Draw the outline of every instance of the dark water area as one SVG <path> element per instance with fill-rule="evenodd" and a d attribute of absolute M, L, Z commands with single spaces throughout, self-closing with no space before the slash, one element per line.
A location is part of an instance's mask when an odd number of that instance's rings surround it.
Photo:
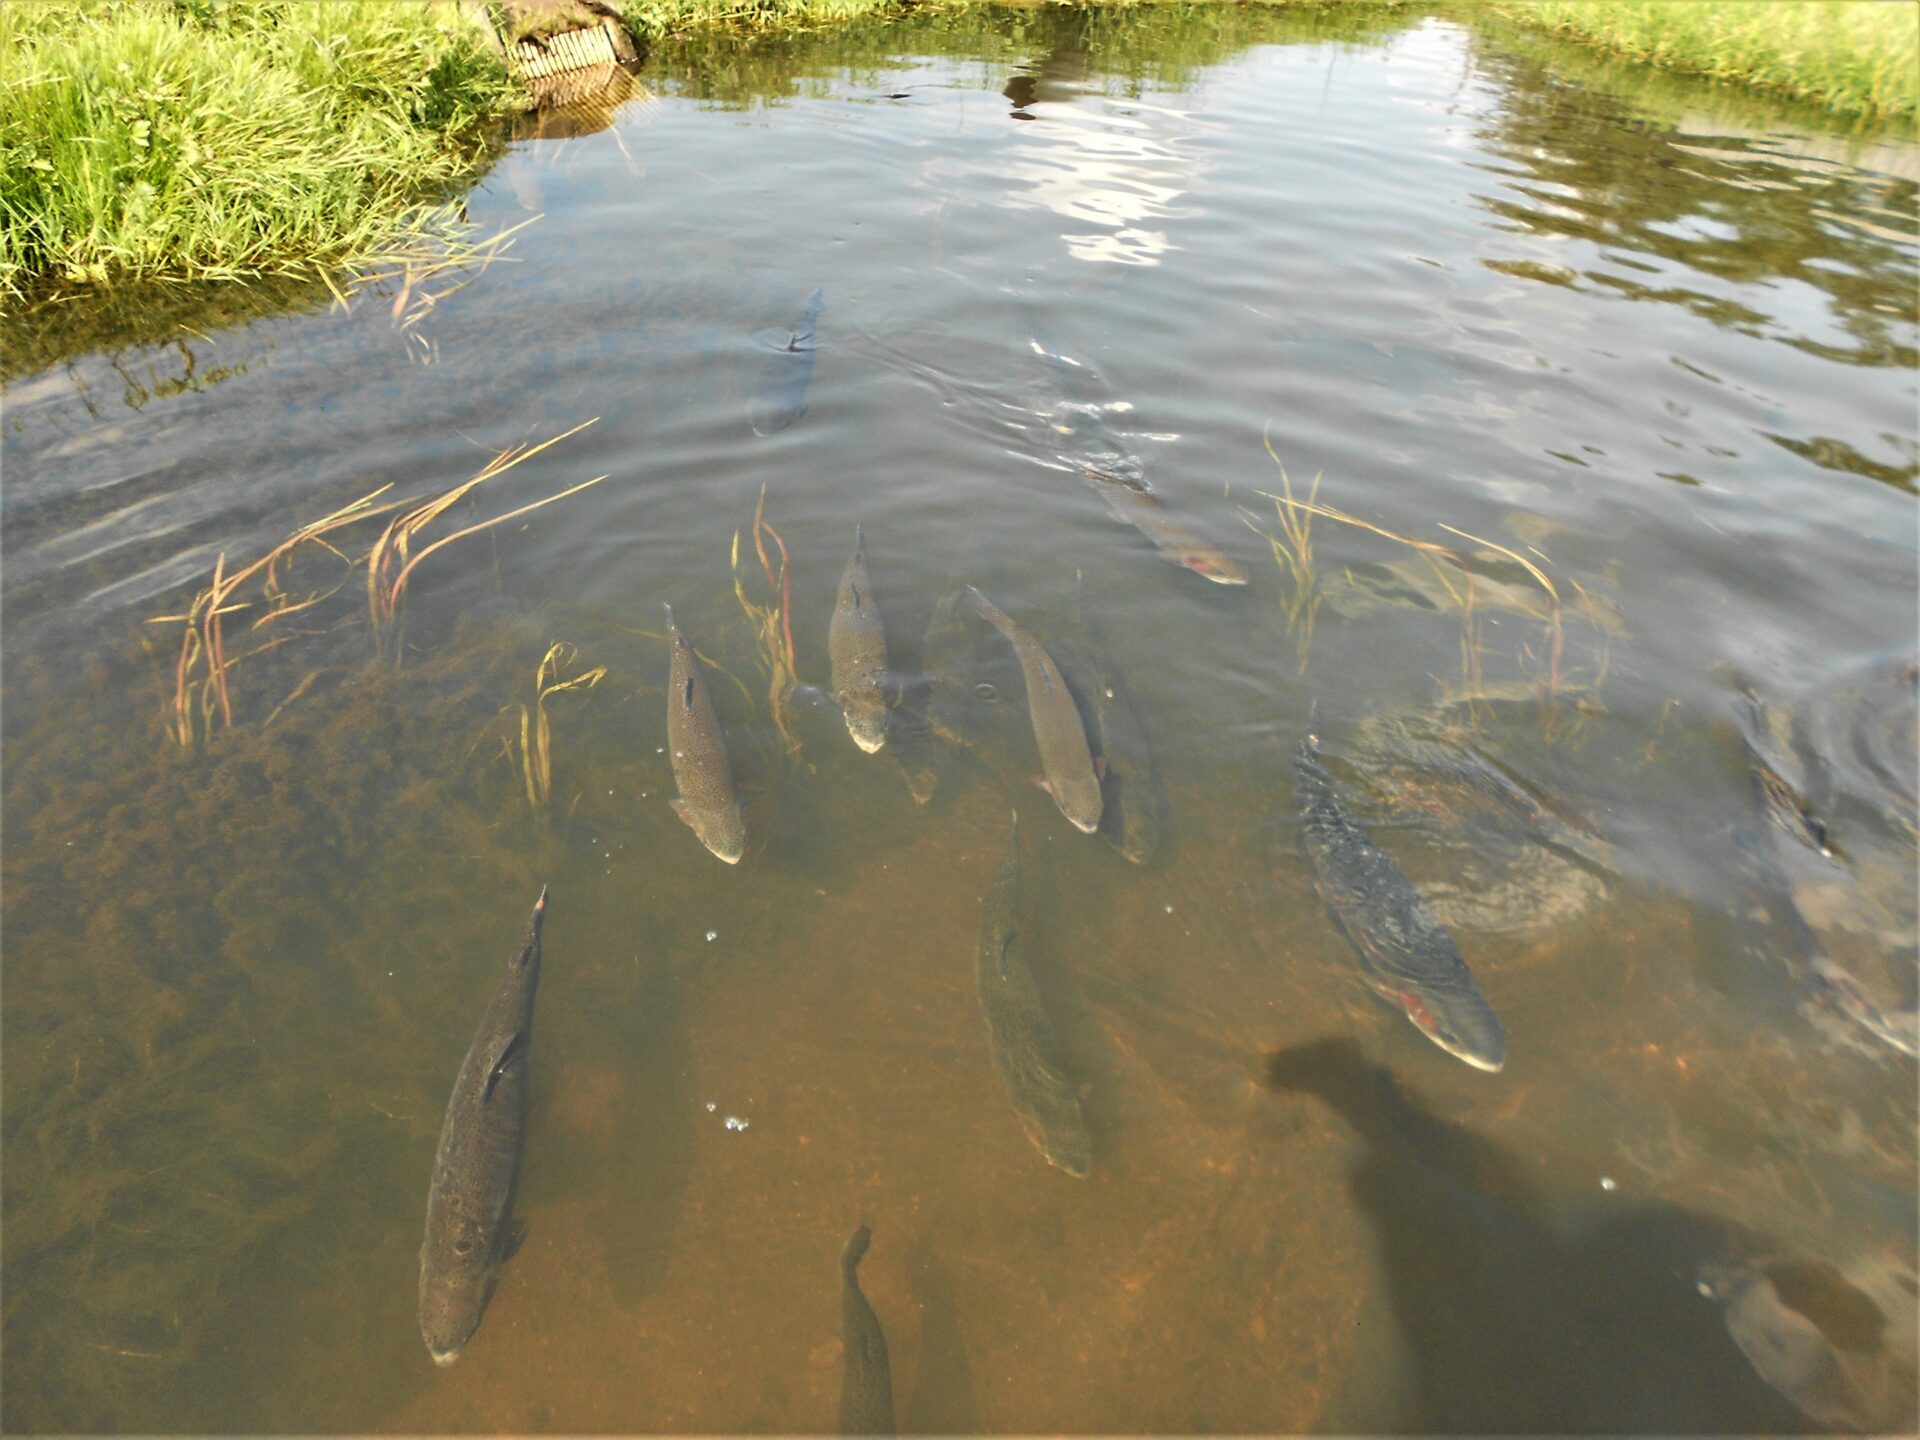
<path fill-rule="evenodd" d="M 540 216 L 486 269 L 193 308 L 11 322 L 0 496 L 4 1425 L 15 1431 L 816 1431 L 840 1413 L 842 1245 L 872 1226 L 858 1281 L 886 1333 L 894 1416 L 904 1432 L 1904 1430 L 1916 1419 L 1916 321 L 1920 151 L 1706 87 L 1643 81 L 1414 11 L 976 11 L 779 40 L 716 40 L 654 55 L 618 100 L 529 122 L 466 203 L 481 235 Z M 415 1316 L 425 1198 L 452 1079 L 543 883 L 550 886 L 518 1214 L 528 1231 L 458 1363 L 435 1369 Z M 1293 754 L 1311 724 L 1345 807 L 1447 931 L 1506 1033 L 1498 1072 L 1462 1065 L 1374 992 L 1302 849 Z M 1050 1165 L 1022 1131 L 975 996 L 982 899 L 1008 854 L 1009 809 L 1020 812 L 1019 938 L 1092 1143 L 1085 1179 Z M 1047 798 L 1014 652 L 952 598 L 971 583 L 1053 651 L 1141 831 L 1081 834 Z M 723 865 L 672 812 L 663 601 L 703 655 L 747 820 L 746 856 Z M 860 525 L 898 700 L 885 749 L 863 754 L 829 705 L 828 621 Z M 509 451 L 565 435 L 425 516 L 402 555 L 382 530 Z M 327 516 L 338 522 L 255 573 L 245 568 Z M 240 573 L 214 631 L 201 596 Z"/>

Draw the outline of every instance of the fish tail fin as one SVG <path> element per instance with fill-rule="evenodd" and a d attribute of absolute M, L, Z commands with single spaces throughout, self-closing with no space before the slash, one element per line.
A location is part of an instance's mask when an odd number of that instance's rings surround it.
<path fill-rule="evenodd" d="M 846 1243 L 840 1257 L 840 1267 L 844 1277 L 851 1279 L 868 1249 L 871 1241 L 870 1227 L 863 1223 L 855 1230 Z"/>
<path fill-rule="evenodd" d="M 662 601 L 667 623 L 671 631 L 675 626 L 675 622 L 673 612 L 670 603 Z"/>
<path fill-rule="evenodd" d="M 965 594 L 968 601 L 980 616 L 1004 634 L 1010 634 L 1011 620 L 990 601 L 975 586 L 969 585 L 965 589 Z"/>

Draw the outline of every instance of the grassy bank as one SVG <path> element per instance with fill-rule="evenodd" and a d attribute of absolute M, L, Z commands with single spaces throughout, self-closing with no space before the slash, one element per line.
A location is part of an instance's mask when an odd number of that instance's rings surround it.
<path fill-rule="evenodd" d="M 0 296 L 17 299 L 28 287 L 153 277 L 207 279 L 283 272 L 366 253 L 400 235 L 451 231 L 454 216 L 419 202 L 473 173 L 488 156 L 488 119 L 514 107 L 514 92 L 490 38 L 452 3 L 396 4 L 381 0 L 121 0 L 35 0 L 0 6 Z"/>
<path fill-rule="evenodd" d="M 1866 118 L 1915 118 L 1916 76 L 1920 71 L 1920 14 L 1902 0 L 1639 0 L 1489 0 L 1488 11 L 1644 63 L 1741 84 L 1812 103 L 1839 115 Z"/>

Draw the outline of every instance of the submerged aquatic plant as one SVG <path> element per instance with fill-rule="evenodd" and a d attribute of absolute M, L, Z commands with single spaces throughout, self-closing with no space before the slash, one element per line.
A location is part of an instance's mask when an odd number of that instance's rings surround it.
<path fill-rule="evenodd" d="M 1269 542 L 1274 558 L 1289 586 L 1281 602 L 1287 633 L 1295 638 L 1299 670 L 1304 673 L 1310 653 L 1314 623 L 1322 599 L 1314 570 L 1311 533 L 1313 514 L 1311 507 L 1317 497 L 1323 473 L 1317 474 L 1310 488 L 1306 508 L 1296 506 L 1289 475 L 1270 443 L 1270 424 L 1262 434 L 1267 450 L 1280 472 L 1283 496 L 1275 505 L 1280 532 L 1277 536 L 1261 527 L 1245 509 L 1241 513 L 1247 524 Z"/>
<path fill-rule="evenodd" d="M 350 571 L 354 563 L 326 536 L 349 525 L 392 511 L 404 501 L 375 502 L 392 487 L 387 485 L 299 529 L 258 560 L 230 572 L 224 551 L 217 558 L 210 586 L 196 594 L 185 613 L 151 617 L 147 623 L 182 623 L 184 627 L 171 704 L 170 734 L 187 749 L 213 732 L 216 713 L 225 729 L 235 723 L 228 675 L 236 665 L 296 638 L 295 633 L 278 632 L 229 657 L 225 643 L 225 617 L 255 608 L 261 611 L 248 628 L 250 635 L 288 616 L 315 608 L 346 585 L 345 575 L 329 589 L 310 592 L 297 599 L 281 583 L 282 570 L 290 572 L 301 547 L 312 543 L 332 554 Z M 260 578 L 260 597 L 247 602 L 233 598 L 254 578 Z M 269 716 L 269 723 L 311 684 L 311 676 Z"/>
<path fill-rule="evenodd" d="M 1267 540 L 1289 588 L 1281 603 L 1289 635 L 1294 635 L 1303 672 L 1310 654 L 1314 618 L 1326 592 L 1313 558 L 1312 521 L 1317 517 L 1354 528 L 1413 550 L 1461 618 L 1461 681 L 1469 698 L 1486 690 L 1481 585 L 1487 581 L 1497 586 L 1504 606 L 1541 623 L 1540 643 L 1522 640 L 1517 660 L 1536 686 L 1549 739 L 1556 727 L 1560 697 L 1568 688 L 1561 590 L 1545 567 L 1546 555 L 1530 545 L 1537 561 L 1508 546 L 1438 520 L 1435 528 L 1479 547 L 1473 550 L 1407 535 L 1363 519 L 1318 499 L 1321 477 L 1317 476 L 1306 500 L 1295 496 L 1287 471 L 1268 440 L 1267 448 L 1281 472 L 1282 492 L 1256 491 L 1275 505 L 1279 531 L 1270 530 L 1254 513 L 1241 506 L 1242 520 Z M 1607 626 L 1592 591 L 1568 579 L 1596 639 L 1596 667 L 1583 686 L 1596 691 L 1608 666 Z M 1518 593 L 1483 571 L 1502 560 L 1515 564 L 1530 582 L 1527 593 Z"/>
<path fill-rule="evenodd" d="M 148 624 L 179 623 L 183 628 L 167 719 L 168 734 L 185 749 L 236 723 L 229 675 L 237 665 L 309 633 L 276 625 L 288 617 L 313 611 L 344 589 L 354 568 L 366 566 L 369 606 L 376 638 L 385 636 L 397 614 L 413 570 L 426 556 L 452 542 L 532 512 L 598 483 L 604 475 L 437 539 L 415 551 L 412 544 L 427 526 L 478 485 L 596 422 L 590 420 L 540 445 L 511 447 L 497 455 L 473 478 L 424 502 L 383 498 L 392 487 L 391 483 L 297 529 L 258 560 L 230 569 L 225 551 L 218 554 L 209 586 L 197 592 L 184 612 L 150 617 Z M 303 547 L 311 545 L 327 551 L 345 568 L 329 587 L 297 593 L 286 584 Z M 346 527 L 384 515 L 392 517 L 368 554 L 356 560 L 328 538 Z M 236 654 L 227 653 L 228 617 L 256 611 L 243 633 L 254 638 Z M 268 725 L 309 690 L 321 671 L 307 674 L 265 719 Z M 257 596 L 242 599 L 244 588 L 257 581 Z"/>
<path fill-rule="evenodd" d="M 562 673 L 580 660 L 577 646 L 557 641 L 550 645 L 537 670 L 534 684 L 535 698 L 532 706 L 519 703 L 519 764 L 529 804 L 537 810 L 550 800 L 552 784 L 552 737 L 546 704 L 551 697 L 562 693 L 590 690 L 608 673 L 604 665 L 562 679 Z"/>
<path fill-rule="evenodd" d="M 605 474 L 437 539 L 412 553 L 412 545 L 424 529 L 475 488 L 597 422 L 597 416 L 553 438 L 533 446 L 516 445 L 496 454 L 478 474 L 392 520 L 367 557 L 367 585 L 371 617 L 377 630 L 395 620 L 413 571 L 427 556 L 452 543 L 567 498 L 608 478 Z"/>
<path fill-rule="evenodd" d="M 766 604 L 757 604 L 748 597 L 740 572 L 740 533 L 734 532 L 730 556 L 736 596 L 753 629 L 762 667 L 768 676 L 768 697 L 774 721 L 788 756 L 798 755 L 801 746 L 786 724 L 786 701 L 797 681 L 792 625 L 792 594 L 789 556 L 782 536 L 765 518 L 766 486 L 762 485 L 752 523 L 753 543 L 771 596 Z M 777 576 L 764 543 L 770 536 L 781 557 Z"/>

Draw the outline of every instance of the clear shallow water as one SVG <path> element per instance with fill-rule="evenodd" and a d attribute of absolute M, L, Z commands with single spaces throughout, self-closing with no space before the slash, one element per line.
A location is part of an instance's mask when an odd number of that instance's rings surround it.
<path fill-rule="evenodd" d="M 520 140 L 468 203 L 483 231 L 542 214 L 503 262 L 402 330 L 383 297 L 77 356 L 8 385 L 4 495 L 6 1419 L 21 1429 L 788 1430 L 830 1426 L 839 1378 L 836 1253 L 861 1219 L 875 1231 L 862 1279 L 888 1334 L 903 1428 L 1020 1429 L 1760 1428 L 1792 1423 L 1729 1339 L 1761 1263 L 1832 1266 L 1807 1309 L 1854 1342 L 1821 1423 L 1911 1423 L 1915 1069 L 1812 978 L 1816 950 L 1885 1014 L 1914 1006 L 1912 650 L 1915 644 L 1914 150 L 1796 136 L 1783 118 L 1679 89 L 1649 109 L 1436 20 L 1233 12 L 1202 17 L 975 16 L 661 57 L 611 124 Z M 1077 606 L 1094 620 L 1150 733 L 1169 807 L 1166 853 L 1143 870 L 1072 830 L 1036 789 L 1012 662 L 986 645 L 974 738 L 921 808 L 894 763 L 798 708 L 787 759 L 734 581 L 765 602 L 750 526 L 760 491 L 790 553 L 799 675 L 825 683 L 827 614 L 858 521 L 898 665 L 914 669 L 934 604 L 970 581 L 1046 639 Z M 351 582 L 231 678 L 236 726 L 187 753 L 166 736 L 181 608 L 211 573 L 383 484 L 424 496 L 594 416 L 599 422 L 478 491 L 436 534 L 607 474 L 596 488 L 424 560 L 406 599 L 400 661 L 376 660 L 360 574 L 313 550 L 297 562 L 299 593 Z M 531 1233 L 460 1364 L 436 1373 L 413 1320 L 423 1194 L 447 1088 L 540 883 L 553 885 L 521 1205 Z M 1291 758 L 1311 703 L 1347 795 L 1445 919 L 1510 1034 L 1499 1076 L 1460 1066 L 1367 996 L 1297 846 Z M 1025 942 L 1085 1092 L 1096 1160 L 1085 1182 L 1049 1169 L 1023 1137 L 990 1068 L 971 980 L 980 898 L 1004 853 L 1008 805 L 1022 811 Z M 717 864 L 666 809 L 664 599 L 711 658 L 755 843 L 739 868 Z M 1057 460 L 1060 420 L 1118 437 L 1170 508 L 1246 568 L 1246 588 L 1213 587 L 1168 565 Z M 593 691 L 551 698 L 554 799 L 534 813 L 510 754 L 542 654 L 558 639 L 609 673 Z M 769 350 L 817 286 L 826 294 L 805 417 L 767 438 L 746 423 Z M 1247 519 L 1277 534 L 1273 448 L 1299 493 L 1379 528 L 1316 519 L 1304 598 Z M 1826 817 L 1835 859 L 1770 826 L 1751 775 L 1758 752 Z M 1433 759 L 1492 764 L 1563 817 L 1542 836 Z M 1081 410 L 1062 410 L 1033 337 L 1087 367 Z M 1839 1296 L 1867 1295 L 1884 1323 L 1849 1332 Z M 357 559 L 378 525 L 335 537 Z"/>

